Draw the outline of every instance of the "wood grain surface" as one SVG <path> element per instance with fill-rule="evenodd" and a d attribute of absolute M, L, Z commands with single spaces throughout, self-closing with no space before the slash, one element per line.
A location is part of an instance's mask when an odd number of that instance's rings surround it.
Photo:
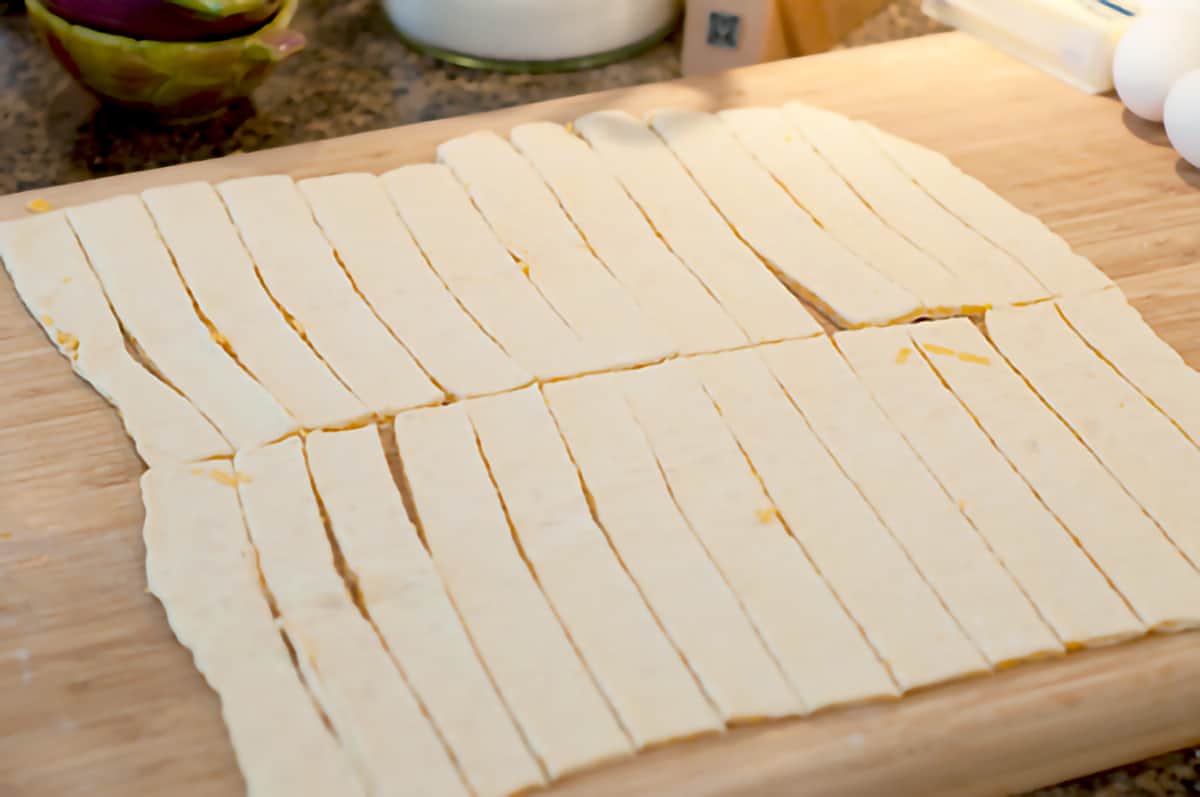
<path fill-rule="evenodd" d="M 172 637 L 159 604 L 145 592 L 138 478 L 142 468 L 112 409 L 72 373 L 25 312 L 6 278 L 0 278 L 0 794 L 11 797 L 137 794 L 194 797 L 240 794 L 243 788 L 221 721 L 218 702 Z M 276 172 L 302 177 L 349 170 L 379 171 L 432 157 L 436 143 L 462 133 L 541 119 L 566 121 L 590 110 L 615 107 L 637 112 L 668 105 L 710 109 L 802 99 L 865 119 L 943 152 L 1022 208 L 1041 217 L 1117 280 L 1150 323 L 1196 367 L 1200 359 L 1200 175 L 1176 159 L 1160 130 L 1130 120 L 1112 98 L 1084 96 L 956 33 L 754 67 L 716 76 L 621 90 L 78 184 L 0 199 L 0 218 L 20 217 L 35 197 L 60 207 L 162 184 Z M 898 703 L 831 712 L 807 719 L 750 728 L 664 750 L 569 780 L 549 790 L 556 795 L 971 795 L 1019 791 L 1200 741 L 1200 634 L 1192 633 L 1083 653 L 913 695 Z"/>

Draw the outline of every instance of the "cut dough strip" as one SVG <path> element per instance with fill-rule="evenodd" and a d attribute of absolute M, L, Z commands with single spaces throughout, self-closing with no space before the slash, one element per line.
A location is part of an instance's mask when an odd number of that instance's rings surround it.
<path fill-rule="evenodd" d="M 951 392 L 943 385 L 924 358 L 915 351 L 908 327 L 838 335 L 835 342 L 883 411 L 1015 579 L 1062 641 L 1073 646 L 1090 644 L 1130 630 L 1129 617 L 1100 572 L 984 433 Z M 1052 645 L 1042 649 L 1047 652 L 1062 646 Z M 980 362 L 965 365 L 988 367 Z"/>
<path fill-rule="evenodd" d="M 823 230 L 743 147 L 727 126 L 714 115 L 686 110 L 663 110 L 652 115 L 651 124 L 731 226 L 752 247 L 793 292 L 813 302 L 842 327 L 861 327 L 909 320 L 922 314 L 923 307 L 917 298 L 868 265 Z"/>
<path fill-rule="evenodd" d="M 987 663 L 968 641 L 854 485 L 841 470 L 788 397 L 786 387 L 803 407 L 806 396 L 796 388 L 794 373 L 812 369 L 812 380 L 823 379 L 831 369 L 821 360 L 829 344 L 827 339 L 783 344 L 760 352 L 741 352 L 694 361 L 704 383 L 791 530 L 892 673 L 902 692 L 987 669 Z M 865 642 L 857 638 L 856 658 L 842 654 L 821 662 L 825 681 L 838 688 L 833 694 L 840 698 L 879 696 L 890 686 Z M 811 638 L 825 640 L 828 632 L 820 632 Z M 842 634 L 860 634 L 853 625 Z"/>
<path fill-rule="evenodd" d="M 453 397 L 477 396 L 513 389 L 530 383 L 533 377 L 514 362 L 466 314 L 426 262 L 375 176 L 366 174 L 344 174 L 302 181 L 298 185 L 308 200 L 316 218 L 354 282 L 381 319 L 408 348 L 437 383 Z"/>
<path fill-rule="evenodd" d="M 964 307 L 981 303 L 981 297 L 970 297 L 964 284 L 943 266 L 884 223 L 806 141 L 795 133 L 778 108 L 746 108 L 719 112 L 719 116 L 742 144 L 828 233 L 878 271 L 920 299 L 924 315 L 943 315 L 963 312 Z"/>
<path fill-rule="evenodd" d="M 383 182 L 398 211 L 432 266 L 467 310 L 515 361 L 543 381 L 574 376 L 601 368 L 602 358 L 593 345 L 583 343 L 534 287 L 472 205 L 469 197 L 446 166 L 417 164 L 384 174 Z"/>
<path fill-rule="evenodd" d="M 872 398 L 871 394 L 827 340 L 815 340 L 785 347 L 766 354 L 818 438 L 903 549 L 918 570 L 965 633 L 993 666 L 1062 651 L 1062 647 L 1014 581 Z M 852 346 L 858 335 L 849 333 L 838 336 Z M 807 502 L 819 501 L 822 490 L 814 489 Z M 905 602 L 892 598 L 890 605 Z"/>
<path fill-rule="evenodd" d="M 585 482 L 599 520 L 610 541 L 665 630 L 726 722 L 743 722 L 784 715 L 794 710 L 795 697 L 733 594 L 676 507 L 653 454 L 614 377 L 600 376 L 545 386 L 546 399 Z"/>
<path fill-rule="evenodd" d="M 939 205 L 899 169 L 859 124 L 843 116 L 798 103 L 789 103 L 782 108 L 785 116 L 794 129 L 813 146 L 883 220 L 962 279 L 971 289 L 971 296 L 983 296 L 985 306 L 1030 302 L 1048 298 L 1050 293 L 1013 258 L 984 239 Z"/>
<path fill-rule="evenodd" d="M 678 352 L 588 248 L 532 166 L 517 153 L 508 142 L 491 132 L 480 132 L 442 143 L 438 148 L 438 161 L 447 164 L 463 185 L 501 242 L 527 267 L 529 277 L 556 310 L 583 340 L 590 342 L 605 355 L 601 367 L 607 370 L 659 361 Z"/>
<path fill-rule="evenodd" d="M 703 388 L 681 362 L 624 374 L 619 377 L 660 464 L 679 507 L 740 600 L 799 698 L 795 711 L 813 711 L 830 695 L 892 694 L 891 685 L 860 633 L 780 520 L 764 490 Z M 867 682 L 838 680 L 865 673 Z"/>
<path fill-rule="evenodd" d="M 748 344 L 746 336 L 695 276 L 679 261 L 655 234 L 638 209 L 593 150 L 559 124 L 532 123 L 511 130 L 512 144 L 530 161 L 553 192 L 595 254 L 635 298 L 650 318 L 665 331 L 676 349 L 685 354 L 719 351 Z"/>
<path fill-rule="evenodd" d="M 311 212 L 292 180 L 284 176 L 263 176 L 226 181 L 217 187 L 268 290 L 320 355 L 351 390 L 374 413 L 387 416 L 409 408 L 439 403 L 445 395 L 429 380 L 412 357 L 360 297 L 314 221 Z"/>
<path fill-rule="evenodd" d="M 288 324 L 265 292 L 256 275 L 254 267 L 216 191 L 207 183 L 190 183 L 145 191 L 142 197 L 201 311 L 237 354 L 238 359 L 306 429 L 346 425 L 360 420 L 371 412 L 347 390 Z"/>
<path fill-rule="evenodd" d="M 1085 345 L 1060 316 L 1055 306 L 1049 304 L 1018 310 L 989 313 L 986 320 L 988 333 L 997 347 L 1159 525 L 1196 567 L 1200 567 L 1200 503 L 1196 499 L 1196 486 L 1200 484 L 1200 451 L 1142 396 Z"/>
<path fill-rule="evenodd" d="M 329 517 L 330 526 L 367 611 L 396 662 L 453 753 L 473 793 L 479 797 L 502 797 L 544 784 L 544 778 L 477 657 L 439 577 L 406 512 L 386 461 L 375 426 L 345 432 L 309 434 L 306 443 L 312 477 Z"/>
<path fill-rule="evenodd" d="M 589 142 L 609 170 L 622 184 L 673 252 L 693 271 L 754 343 L 813 336 L 821 333 L 821 327 L 748 247 L 740 241 L 659 137 L 641 122 L 622 112 L 608 111 L 589 114 L 574 122 L 575 130 Z"/>
<path fill-rule="evenodd" d="M 575 469 L 537 387 L 466 403 L 466 409 L 479 437 L 482 453 L 498 489 L 517 539 L 541 587 L 599 685 L 638 748 L 719 730 L 722 726 L 681 659 L 661 631 L 594 520 Z"/>
<path fill-rule="evenodd" d="M 191 651 L 196 666 L 220 698 L 222 712 L 249 795 L 358 796 L 366 794 L 346 755 L 324 724 L 292 662 L 260 586 L 256 555 L 248 540 L 234 484 L 235 475 L 229 462 L 212 462 L 199 467 L 153 468 L 141 477 L 141 490 L 146 509 L 145 536 L 149 589 L 163 603 L 171 628 L 181 643 Z"/>
<path fill-rule="evenodd" d="M 1140 616 L 1151 628 L 1164 628 L 1196 618 L 1196 609 L 1182 605 L 1178 596 L 1188 594 L 1194 574 L 1150 520 L 1080 442 L 1010 368 L 969 321 L 960 319 L 913 327 L 912 338 L 927 355 L 930 363 L 989 438 Z M 1086 637 L 1077 631 L 1078 643 L 1091 644 L 1120 641 L 1140 634 L 1145 628 L 1119 600 L 1117 594 L 1063 554 L 1065 547 L 1047 526 L 1024 578 L 1030 585 L 1035 578 L 1048 583 L 1042 588 L 1046 596 L 1053 595 L 1052 579 L 1063 590 L 1079 591 L 1094 603 Z M 968 511 L 985 508 L 986 496 L 962 494 Z M 1047 614 L 1053 608 L 1039 590 L 1035 599 Z M 1010 516 L 994 509 L 999 523 Z"/>
<path fill-rule="evenodd" d="M 231 446 L 188 400 L 156 377 L 128 353 L 122 333 L 100 285 L 62 212 L 55 212 L 0 225 L 0 254 L 20 298 L 57 348 L 70 359 L 76 372 L 117 408 L 141 458 L 152 466 L 232 455 Z"/>
<path fill-rule="evenodd" d="M 235 457 L 236 481 L 251 539 L 258 553 L 265 583 L 278 605 L 282 625 L 295 648 L 297 660 L 310 688 L 323 708 L 371 794 L 468 795 L 446 751 L 369 622 L 356 607 L 336 569 L 334 553 L 327 538 L 318 501 L 312 489 L 302 444 L 297 438 L 264 448 L 239 452 Z"/>
<path fill-rule="evenodd" d="M 1024 213 L 977 180 L 961 171 L 945 156 L 914 143 L 889 134 L 865 123 L 860 123 L 870 136 L 901 170 L 933 197 L 937 202 L 985 238 L 1017 259 L 1027 271 L 1052 293 L 1060 296 L 1097 291 L 1113 286 L 1111 279 L 1086 259 L 1072 252 L 1068 244 L 1034 216 Z"/>
<path fill-rule="evenodd" d="M 583 665 L 522 558 L 478 446 L 478 441 L 462 404 L 413 412 L 396 417 L 396 438 L 421 527 L 435 563 L 484 664 L 530 746 L 553 778 L 630 753 L 632 746 Z"/>
<path fill-rule="evenodd" d="M 282 438 L 298 429 L 298 423 L 224 350 L 195 311 L 194 306 L 144 204 L 135 196 L 121 196 L 101 202 L 69 209 L 65 212 L 125 329 L 163 375 L 207 416 L 235 448 L 257 445 Z"/>
<path fill-rule="evenodd" d="M 1118 290 L 1064 298 L 1058 302 L 1060 310 L 1074 330 L 1113 367 L 1162 411 L 1195 444 L 1200 446 L 1200 374 L 1187 365 L 1181 356 L 1156 334 Z"/>

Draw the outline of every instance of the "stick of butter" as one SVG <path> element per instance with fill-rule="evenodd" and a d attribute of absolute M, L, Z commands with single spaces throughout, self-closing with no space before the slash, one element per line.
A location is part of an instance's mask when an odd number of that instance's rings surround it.
<path fill-rule="evenodd" d="M 1112 68 L 1114 51 L 1119 38 L 1143 5 L 1136 0 L 924 0 L 923 11 L 931 18 L 966 32 L 1082 90 L 1092 93 L 1102 93 L 1113 89 Z"/>

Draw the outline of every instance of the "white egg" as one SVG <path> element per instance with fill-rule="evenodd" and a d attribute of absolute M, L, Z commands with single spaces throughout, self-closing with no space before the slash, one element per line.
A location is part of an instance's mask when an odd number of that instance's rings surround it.
<path fill-rule="evenodd" d="M 1196 70 L 1179 79 L 1172 88 L 1165 103 L 1164 121 L 1169 139 L 1176 150 L 1181 156 L 1195 167 L 1200 168 L 1200 70 Z"/>
<path fill-rule="evenodd" d="M 1132 23 L 1118 44 L 1115 52 L 1113 72 L 1114 82 L 1118 95 L 1131 112 L 1150 121 L 1162 121 L 1165 101 L 1171 87 L 1180 76 L 1200 67 L 1200 16 L 1187 11 L 1158 9 Z"/>

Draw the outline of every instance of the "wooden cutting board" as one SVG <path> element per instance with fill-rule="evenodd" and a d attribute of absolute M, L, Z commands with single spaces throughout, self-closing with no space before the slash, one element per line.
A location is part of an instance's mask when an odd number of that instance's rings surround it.
<path fill-rule="evenodd" d="M 10 797 L 138 794 L 189 797 L 242 794 L 243 788 L 219 714 L 219 704 L 168 629 L 161 606 L 144 591 L 138 461 L 114 411 L 76 377 L 26 314 L 6 278 L 0 277 L 0 794 Z M 1176 159 L 1160 130 L 1131 121 L 1114 99 L 1085 96 L 956 33 L 754 67 L 724 75 L 620 90 L 0 198 L 0 218 L 20 217 L 35 196 L 59 207 L 173 182 L 279 172 L 301 177 L 348 170 L 378 171 L 432 157 L 437 142 L 482 127 L 503 132 L 517 123 L 541 119 L 565 121 L 600 107 L 640 112 L 667 105 L 710 109 L 799 98 L 865 119 L 943 152 L 1022 208 L 1044 219 L 1116 279 L 1157 330 L 1196 367 L 1200 359 L 1200 175 Z M 671 747 L 567 781 L 551 790 L 554 795 L 972 795 L 1024 790 L 1200 741 L 1200 632 L 1089 652 L 927 691 L 896 703 L 829 712 L 813 718 L 742 729 L 717 738 Z"/>

